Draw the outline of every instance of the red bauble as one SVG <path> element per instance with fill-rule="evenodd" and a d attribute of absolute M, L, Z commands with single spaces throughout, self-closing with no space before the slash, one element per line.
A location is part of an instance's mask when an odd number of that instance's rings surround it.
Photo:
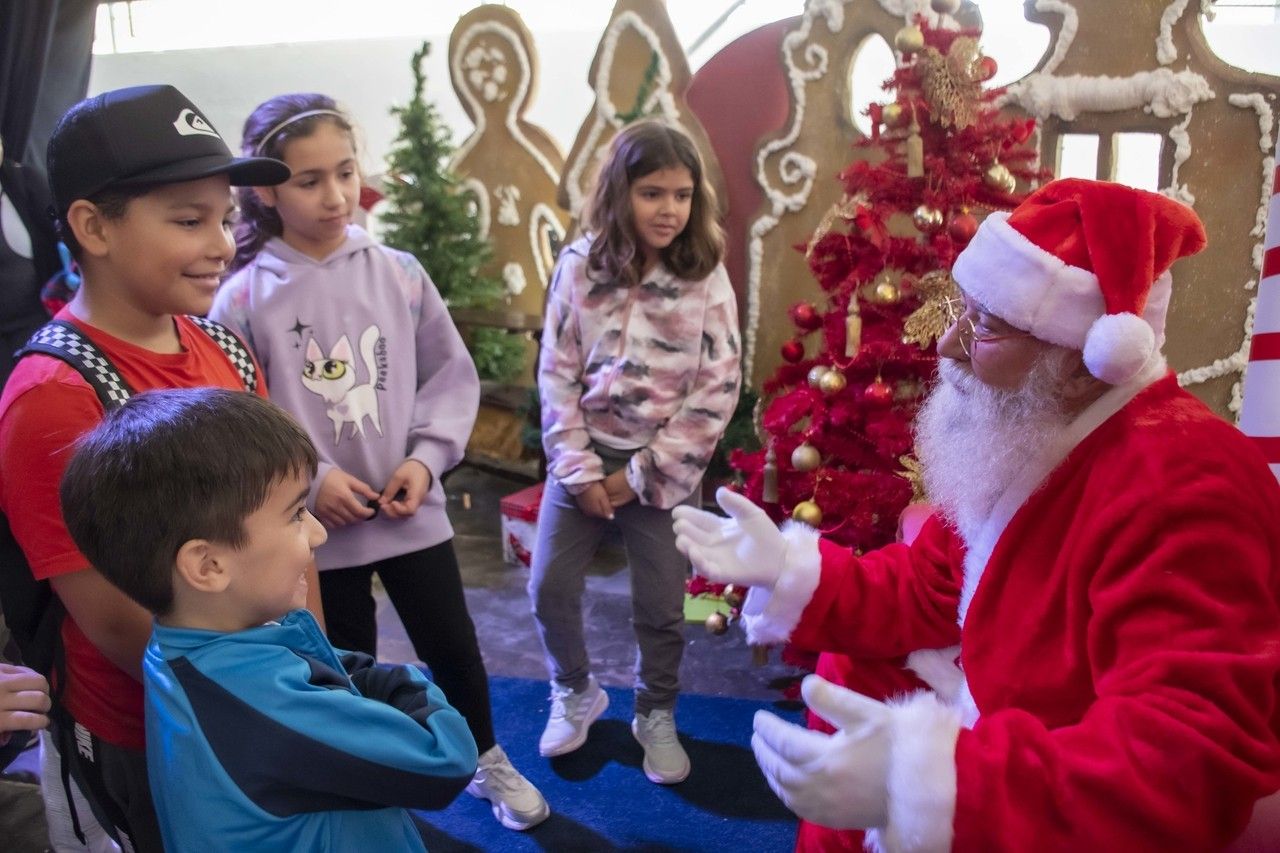
<path fill-rule="evenodd" d="M 868 385 L 864 391 L 864 399 L 870 404 L 878 406 L 882 406 L 890 404 L 893 399 L 893 389 L 889 384 L 884 382 L 881 378 L 877 377 L 878 378 Z"/>
<path fill-rule="evenodd" d="M 966 210 L 953 215 L 948 224 L 948 232 L 952 239 L 957 242 L 967 244 L 974 236 L 978 227 L 978 220 Z"/>
<path fill-rule="evenodd" d="M 802 342 L 793 339 L 786 342 L 781 346 L 780 351 L 782 358 L 789 363 L 796 363 L 802 360 L 805 354 L 804 346 Z"/>
<path fill-rule="evenodd" d="M 995 59 L 989 56 L 983 56 L 978 63 L 978 78 L 982 81 L 987 81 L 993 78 L 997 72 L 998 66 Z"/>
<path fill-rule="evenodd" d="M 807 302 L 799 302 L 792 306 L 789 313 L 793 321 L 798 328 L 807 332 L 817 330 L 822 324 L 822 318 L 813 305 Z"/>

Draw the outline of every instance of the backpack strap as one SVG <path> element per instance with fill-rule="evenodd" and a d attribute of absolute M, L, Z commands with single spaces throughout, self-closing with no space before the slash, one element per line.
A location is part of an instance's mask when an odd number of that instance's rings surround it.
<path fill-rule="evenodd" d="M 219 346 L 240 375 L 243 385 L 247 391 L 256 393 L 258 386 L 258 371 L 255 361 L 240 337 L 221 323 L 201 316 L 187 315 L 189 319 L 200 328 Z"/>
<path fill-rule="evenodd" d="M 14 356 L 15 361 L 30 353 L 40 353 L 60 359 L 75 368 L 96 393 L 105 410 L 111 410 L 120 406 L 133 394 L 133 390 L 119 373 L 113 364 L 90 339 L 68 322 L 54 319 L 39 328 Z"/>

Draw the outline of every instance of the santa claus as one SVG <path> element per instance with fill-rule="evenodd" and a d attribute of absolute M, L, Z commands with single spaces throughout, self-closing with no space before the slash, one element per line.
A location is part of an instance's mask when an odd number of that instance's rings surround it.
<path fill-rule="evenodd" d="M 1256 801 L 1280 787 L 1280 488 L 1253 444 L 1178 386 L 1160 353 L 1174 261 L 1204 247 L 1204 229 L 1191 209 L 1166 197 L 1109 183 L 1069 179 L 1048 183 L 1010 214 L 991 214 L 953 267 L 963 297 L 939 346 L 940 378 L 917 420 L 917 448 L 936 513 L 913 542 L 858 556 L 796 522 L 778 530 L 759 507 L 724 489 L 716 496 L 727 518 L 690 508 L 676 510 L 677 544 L 710 581 L 751 585 L 743 616 L 751 640 L 875 659 L 912 654 L 912 667 L 935 688 L 885 704 L 810 676 L 801 690 L 811 709 L 837 727 L 834 734 L 804 730 L 763 711 L 757 715 L 752 748 L 773 790 L 803 818 L 834 828 L 870 828 L 869 840 L 890 851 L 1221 850 L 1244 830 Z"/>

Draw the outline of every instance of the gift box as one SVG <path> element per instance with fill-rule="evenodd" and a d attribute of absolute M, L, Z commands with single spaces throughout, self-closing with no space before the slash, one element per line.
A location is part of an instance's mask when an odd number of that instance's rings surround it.
<path fill-rule="evenodd" d="M 540 482 L 504 497 L 500 501 L 501 531 L 504 561 L 509 564 L 529 566 L 536 535 L 538 512 L 545 484 Z"/>

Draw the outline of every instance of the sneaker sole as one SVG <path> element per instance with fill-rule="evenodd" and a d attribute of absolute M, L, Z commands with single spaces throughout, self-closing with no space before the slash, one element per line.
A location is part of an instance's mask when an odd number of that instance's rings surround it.
<path fill-rule="evenodd" d="M 583 725 L 579 734 L 565 743 L 551 749 L 544 749 L 540 744 L 539 751 L 541 756 L 549 758 L 561 756 L 575 751 L 584 744 L 588 736 L 590 727 L 603 713 L 608 708 L 609 702 L 608 696 L 602 688 L 597 698 L 589 708 Z"/>
<path fill-rule="evenodd" d="M 675 776 L 664 776 L 653 769 L 646 754 L 642 762 L 642 768 L 647 778 L 655 784 L 668 785 L 679 784 L 687 779 L 691 771 L 691 763 L 687 760 L 681 772 Z M 639 743 L 635 721 L 633 720 L 631 728 L 633 735 Z M 643 744 L 640 744 L 643 749 Z"/>
<path fill-rule="evenodd" d="M 678 784 L 686 780 L 690 774 L 691 770 L 691 764 L 686 764 L 681 774 L 676 777 L 667 777 L 660 774 L 653 770 L 650 765 L 646 757 L 642 763 L 643 770 L 646 776 L 652 783 L 663 785 L 673 785 Z"/>
<path fill-rule="evenodd" d="M 549 805 L 544 802 L 542 810 L 532 816 L 522 820 L 503 808 L 500 803 L 491 802 L 491 808 L 494 816 L 504 827 L 516 831 L 523 831 L 531 828 L 546 820 L 550 815 Z M 478 799 L 488 799 L 474 783 L 469 783 L 465 790 L 470 795 Z"/>

